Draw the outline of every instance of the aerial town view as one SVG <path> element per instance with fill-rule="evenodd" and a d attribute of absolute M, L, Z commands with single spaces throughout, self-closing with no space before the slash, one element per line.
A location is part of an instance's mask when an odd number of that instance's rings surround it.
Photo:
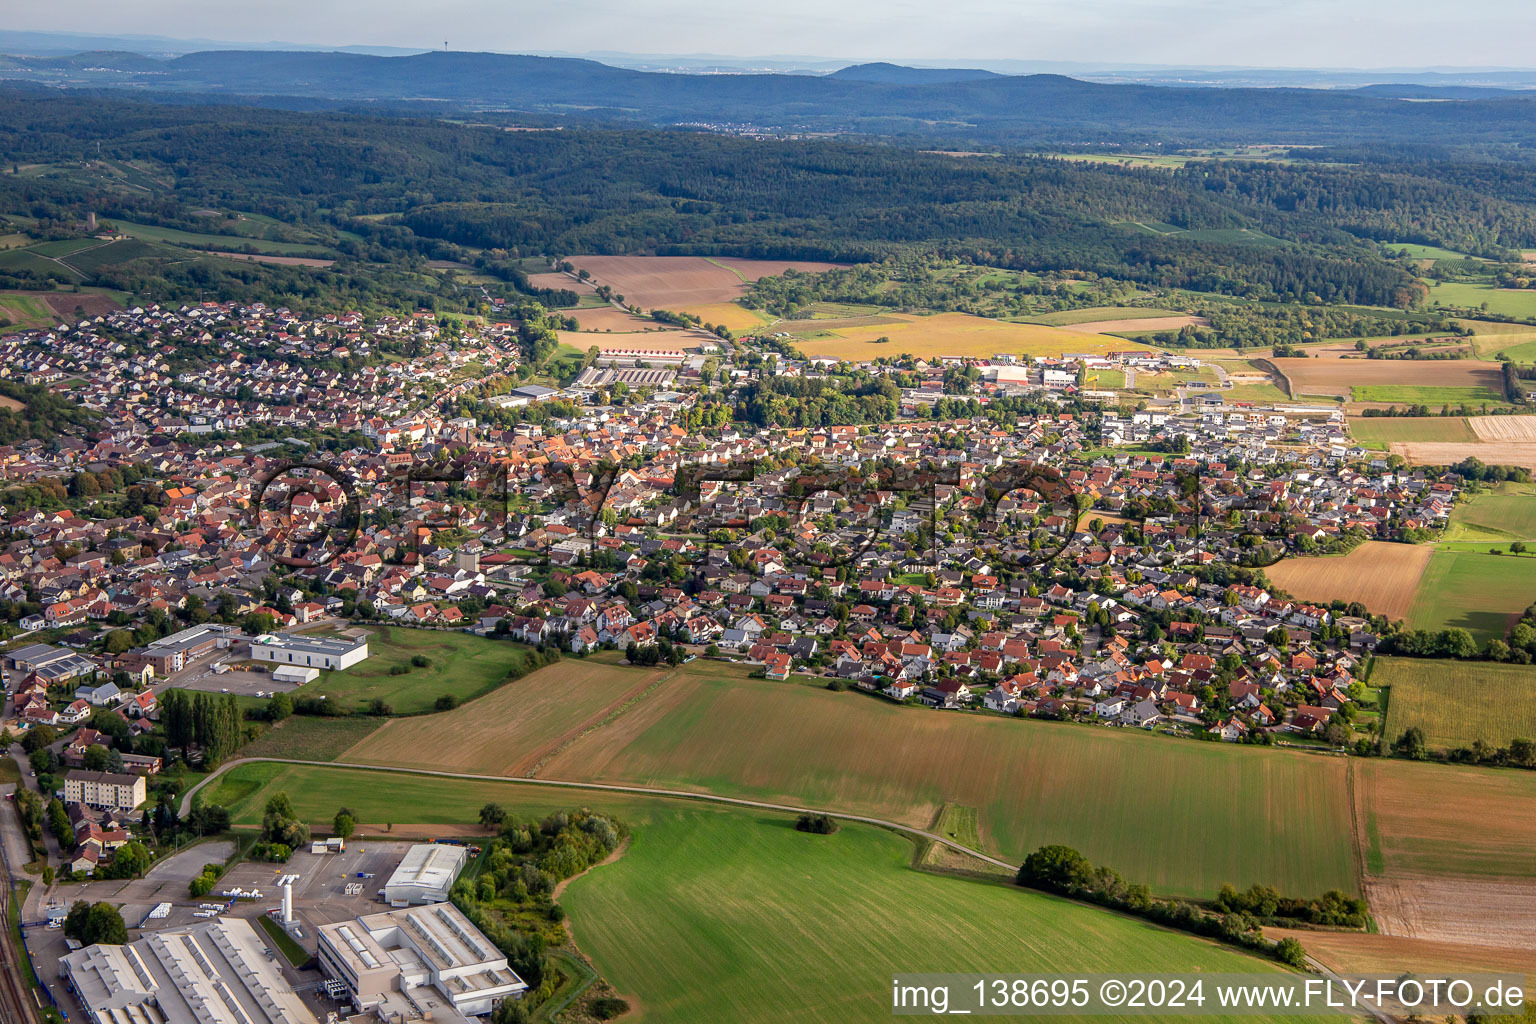
<path fill-rule="evenodd" d="M 321 0 L 309 5 L 63 2 L 7 12 L 0 49 L 0 1024 L 845 1024 L 906 1015 L 1532 1024 L 1536 960 L 1536 121 L 1536 9 L 1484 0 L 1456 12 L 1355 0 L 1278 9 L 1205 3 L 788 5 L 736 11 L 658 0 L 576 9 Z"/>

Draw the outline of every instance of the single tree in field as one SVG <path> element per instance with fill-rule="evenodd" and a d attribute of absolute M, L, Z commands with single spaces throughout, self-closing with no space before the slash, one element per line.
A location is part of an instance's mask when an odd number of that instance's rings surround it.
<path fill-rule="evenodd" d="M 506 812 L 499 804 L 491 802 L 486 804 L 480 809 L 479 816 L 480 824 L 487 828 L 497 828 L 506 820 Z"/>

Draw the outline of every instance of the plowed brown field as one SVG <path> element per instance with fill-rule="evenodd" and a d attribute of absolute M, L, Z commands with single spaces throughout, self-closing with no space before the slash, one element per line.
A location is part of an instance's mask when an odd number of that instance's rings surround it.
<path fill-rule="evenodd" d="M 804 261 L 780 261 L 680 256 L 594 256 L 572 256 L 569 261 L 578 268 L 588 270 L 596 283 L 608 285 L 626 301 L 648 309 L 684 310 L 690 307 L 731 301 L 745 294 L 747 284 L 764 276 L 780 274 L 787 268 L 810 272 L 833 269 L 836 264 Z"/>
<path fill-rule="evenodd" d="M 1502 369 L 1499 363 L 1468 360 L 1412 361 L 1402 360 L 1280 358 L 1272 361 L 1291 381 L 1295 394 L 1329 394 L 1349 398 L 1353 386 L 1391 386 L 1484 387 L 1499 393 L 1502 389 Z"/>
<path fill-rule="evenodd" d="M 1434 550 L 1431 546 L 1369 541 L 1343 556 L 1289 558 L 1265 570 L 1272 581 L 1300 599 L 1321 602 L 1337 600 L 1362 602 L 1372 612 L 1398 619 L 1406 616 L 1412 604 L 1420 578 Z"/>

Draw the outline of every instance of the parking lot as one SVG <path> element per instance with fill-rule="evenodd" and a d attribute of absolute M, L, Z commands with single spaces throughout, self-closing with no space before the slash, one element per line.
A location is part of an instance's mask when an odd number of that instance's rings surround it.
<path fill-rule="evenodd" d="M 239 645 L 203 662 L 197 663 L 156 684 L 157 690 L 169 686 L 218 693 L 230 693 L 242 696 L 267 696 L 274 692 L 287 692 L 298 688 L 299 683 L 274 681 L 266 667 L 244 660 L 248 650 L 247 646 Z M 216 671 L 216 665 L 229 664 L 234 666 L 222 672 Z"/>

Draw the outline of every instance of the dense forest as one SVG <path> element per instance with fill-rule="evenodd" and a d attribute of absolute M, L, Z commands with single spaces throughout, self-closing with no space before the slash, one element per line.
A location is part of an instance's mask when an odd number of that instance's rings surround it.
<path fill-rule="evenodd" d="M 896 258 L 950 259 L 1034 275 L 1072 273 L 1140 285 L 1265 299 L 1410 307 L 1424 292 L 1406 268 L 1384 258 L 1373 239 L 1415 240 L 1491 252 L 1536 245 L 1529 173 L 1482 167 L 1462 178 L 1454 165 L 1199 162 L 1177 171 L 1008 155 L 964 159 L 890 146 L 827 140 L 768 141 L 682 131 L 587 129 L 513 132 L 434 120 L 91 98 L 0 88 L 0 172 L 0 212 L 32 218 L 40 230 L 63 231 L 90 212 L 140 223 L 221 230 L 197 211 L 240 211 L 273 219 L 292 235 L 323 245 L 338 262 L 324 270 L 203 260 L 141 258 L 98 270 L 94 283 L 176 298 L 207 292 L 238 298 L 267 294 L 317 302 L 328 296 L 355 306 L 390 301 L 454 308 L 470 300 L 453 284 L 425 271 L 427 260 L 459 261 L 506 282 L 505 295 L 531 292 L 519 258 L 584 252 L 730 255 L 868 262 Z M 1 286 L 40 287 L 52 269 L 7 267 Z M 108 165 L 143 176 L 133 188 L 91 174 Z M 566 305 L 571 294 L 538 295 L 549 305 Z M 18 173 L 27 164 L 48 166 L 47 172 Z"/>

